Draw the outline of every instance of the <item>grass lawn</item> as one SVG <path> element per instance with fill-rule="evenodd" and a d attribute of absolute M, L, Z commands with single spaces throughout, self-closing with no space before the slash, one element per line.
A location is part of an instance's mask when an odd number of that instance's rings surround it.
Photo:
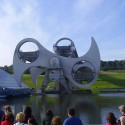
<path fill-rule="evenodd" d="M 116 70 L 112 71 L 101 71 L 97 80 L 92 86 L 87 89 L 92 89 L 99 88 L 97 89 L 106 88 L 125 88 L 125 70 Z M 29 75 L 24 74 L 22 80 L 25 84 L 31 88 L 36 88 L 36 89 L 40 88 L 42 83 L 44 79 L 44 76 L 39 76 L 38 80 L 38 84 L 35 86 L 32 81 L 31 78 L 31 76 Z M 52 82 L 47 85 L 50 86 L 54 84 L 53 82 Z"/>
<path fill-rule="evenodd" d="M 28 87 L 37 89 L 41 88 L 42 83 L 44 79 L 44 76 L 43 75 L 39 76 L 38 80 L 37 81 L 37 85 L 35 85 L 32 81 L 31 76 L 28 74 L 24 74 L 22 78 L 22 80 Z M 49 82 L 51 83 L 47 84 L 47 86 L 51 86 L 55 84 L 54 82 Z"/>
<path fill-rule="evenodd" d="M 93 85 L 93 86 L 90 87 L 93 88 L 125 88 L 125 71 L 108 71 L 104 72 L 100 72 L 99 76 L 97 80 Z"/>

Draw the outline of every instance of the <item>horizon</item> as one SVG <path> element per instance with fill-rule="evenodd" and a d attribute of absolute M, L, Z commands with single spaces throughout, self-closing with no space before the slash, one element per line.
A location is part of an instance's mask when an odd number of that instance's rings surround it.
<path fill-rule="evenodd" d="M 114 61 L 112 62 L 117 61 L 125 61 L 125 59 L 121 60 L 101 60 L 99 61 L 107 62 Z M 13 64 L 9 64 L 11 65 L 6 65 L 0 66 L 1 67 L 7 66 L 8 67 L 13 66 Z M 101 67 L 101 66 L 100 65 L 100 67 Z"/>

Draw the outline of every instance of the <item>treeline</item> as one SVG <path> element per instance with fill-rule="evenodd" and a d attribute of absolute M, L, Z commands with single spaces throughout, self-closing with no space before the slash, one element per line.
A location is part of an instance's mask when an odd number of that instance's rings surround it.
<path fill-rule="evenodd" d="M 15 73 L 13 71 L 13 65 L 7 66 L 6 64 L 4 67 L 0 67 L 0 69 L 2 69 L 7 72 L 11 74 Z M 29 74 L 30 72 L 28 69 L 25 73 L 25 74 Z"/>
<path fill-rule="evenodd" d="M 6 64 L 4 67 L 0 67 L 0 69 L 2 69 L 7 72 L 11 74 L 13 74 L 13 65 L 7 66 Z"/>
<path fill-rule="evenodd" d="M 125 70 L 125 60 L 119 60 L 121 61 L 116 60 L 114 61 L 101 61 L 101 68 L 100 66 L 101 70 L 102 71 L 115 70 Z M 0 68 L 1 69 L 2 69 L 11 74 L 13 74 L 13 65 L 9 66 L 5 65 L 7 66 L 1 67 Z M 24 73 L 29 74 L 29 70 L 28 70 Z"/>
<path fill-rule="evenodd" d="M 101 69 L 102 71 L 113 70 L 125 70 L 125 60 L 119 60 L 121 61 L 116 60 L 114 61 L 101 61 Z"/>

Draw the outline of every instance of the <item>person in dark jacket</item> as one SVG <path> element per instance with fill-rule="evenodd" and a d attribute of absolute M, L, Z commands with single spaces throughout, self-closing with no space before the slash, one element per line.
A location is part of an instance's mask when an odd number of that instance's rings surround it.
<path fill-rule="evenodd" d="M 28 119 L 28 125 L 38 125 L 37 121 L 35 119 L 31 117 L 31 118 Z"/>
<path fill-rule="evenodd" d="M 5 114 L 5 113 L 1 108 L 0 106 L 0 124 L 2 120 L 2 119 Z"/>
<path fill-rule="evenodd" d="M 32 114 L 32 108 L 30 106 L 26 106 L 24 110 L 25 117 L 25 121 L 23 122 L 28 123 L 28 119 L 30 118 L 34 118 L 34 116 Z"/>
<path fill-rule="evenodd" d="M 51 109 L 47 109 L 46 111 L 46 115 L 44 119 L 43 120 L 43 125 L 51 125 L 51 122 L 54 115 L 53 114 L 52 110 Z"/>

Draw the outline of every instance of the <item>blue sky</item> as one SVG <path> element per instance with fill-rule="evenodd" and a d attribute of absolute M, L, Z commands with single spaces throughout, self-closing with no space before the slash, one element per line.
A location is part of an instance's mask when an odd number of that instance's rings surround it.
<path fill-rule="evenodd" d="M 13 56 L 15 49 L 17 45 L 22 39 L 27 38 L 33 38 L 37 40 L 46 48 L 51 51 L 53 51 L 53 44 L 59 39 L 63 37 L 67 37 L 73 40 L 74 42 L 79 56 L 84 55 L 88 50 L 91 44 L 91 37 L 94 37 L 98 45 L 100 52 L 101 60 L 120 60 L 125 59 L 125 4 L 125 0 L 0 0 L 0 59 L 0 66 L 9 65 L 13 64 Z"/>

